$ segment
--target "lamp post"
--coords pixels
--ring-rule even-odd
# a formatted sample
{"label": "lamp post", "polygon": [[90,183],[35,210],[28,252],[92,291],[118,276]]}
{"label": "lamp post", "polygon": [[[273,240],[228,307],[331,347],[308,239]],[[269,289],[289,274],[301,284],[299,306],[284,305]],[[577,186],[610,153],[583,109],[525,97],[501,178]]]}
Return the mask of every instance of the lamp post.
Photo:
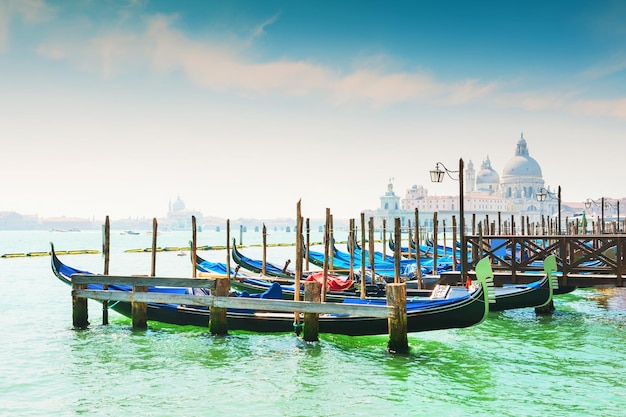
{"label": "lamp post", "polygon": [[[461,256],[460,271],[461,281],[466,280],[467,249],[467,245],[465,241],[464,201],[464,186],[463,177],[464,163],[462,157],[459,160],[459,167],[458,171],[449,170],[443,163],[437,161],[435,169],[430,171],[431,181],[441,183],[443,180],[446,173],[451,179],[459,182],[459,214],[460,228]],[[451,174],[457,174],[459,178],[454,178]]]}
{"label": "lamp post", "polygon": [[611,201],[605,200],[604,201],[604,207],[607,208],[616,208],[617,212],[616,211],[617,217],[617,232],[619,232],[620,214],[620,206],[619,201],[618,199],[614,205]]}
{"label": "lamp post", "polygon": [[606,201],[603,196],[600,203],[590,198],[585,201],[585,206],[588,210],[592,204],[596,206],[601,206],[601,233],[604,233],[604,218],[605,208],[612,208],[616,207],[617,211],[617,231],[620,232],[620,203],[618,199],[615,205],[609,201]]}
{"label": "lamp post", "polygon": [[561,186],[559,185],[556,195],[548,190],[542,187],[540,191],[536,195],[537,200],[540,202],[544,202],[549,195],[551,198],[556,198],[558,202],[558,223],[557,230],[559,235],[561,235]]}
{"label": "lamp post", "polygon": [[601,202],[599,203],[595,200],[588,198],[587,199],[584,204],[587,209],[590,209],[592,205],[599,206],[601,207],[601,234],[604,234],[604,214],[605,204],[604,197],[601,197]]}

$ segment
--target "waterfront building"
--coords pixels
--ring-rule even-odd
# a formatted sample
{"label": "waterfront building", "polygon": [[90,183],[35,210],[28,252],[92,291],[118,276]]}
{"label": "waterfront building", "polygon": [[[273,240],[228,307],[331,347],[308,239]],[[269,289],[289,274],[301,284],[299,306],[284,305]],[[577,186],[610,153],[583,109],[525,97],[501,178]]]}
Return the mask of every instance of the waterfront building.
{"label": "waterfront building", "polygon": [[202,225],[204,220],[203,215],[201,212],[194,210],[187,210],[184,202],[179,195],[174,202],[170,202],[166,220],[167,227],[172,230],[192,230],[192,216],[195,216],[197,225]]}
{"label": "waterfront building", "polygon": [[[486,219],[497,220],[498,214],[503,222],[514,216],[519,220],[522,215],[531,222],[540,222],[543,215],[556,218],[558,214],[558,200],[551,197],[542,202],[537,201],[537,194],[543,189],[555,195],[556,191],[545,185],[540,165],[529,153],[527,143],[522,133],[516,145],[514,155],[505,165],[501,175],[494,169],[488,156],[481,164],[480,169],[477,173],[471,159],[464,170],[464,200],[465,222],[468,229],[472,226],[472,216],[478,221]],[[452,216],[459,222],[459,195],[449,196],[429,196],[426,188],[421,185],[414,185],[406,191],[404,199],[394,193],[392,179],[389,180],[386,193],[380,197],[380,205],[378,209],[365,212],[366,217],[374,217],[376,228],[382,227],[382,219],[386,220],[388,230],[393,226],[393,218],[400,217],[402,226],[414,223],[416,208],[420,214],[420,225],[433,228],[433,214],[437,212],[440,229],[445,223],[448,228],[453,225]]]}

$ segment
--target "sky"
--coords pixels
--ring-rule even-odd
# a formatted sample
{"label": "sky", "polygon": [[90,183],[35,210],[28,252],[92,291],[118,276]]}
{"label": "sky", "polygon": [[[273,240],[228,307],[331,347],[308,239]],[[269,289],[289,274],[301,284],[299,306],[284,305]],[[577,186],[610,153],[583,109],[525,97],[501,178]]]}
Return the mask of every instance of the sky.
{"label": "sky", "polygon": [[547,187],[561,186],[563,202],[624,197],[623,165],[626,149],[626,2],[618,0],[376,1],[288,1],[44,0],[0,0],[0,171],[3,183],[0,210],[47,217],[146,218],[166,216],[170,203],[180,196],[187,208],[220,218],[295,218],[298,200],[304,217],[323,218],[327,207],[336,218],[359,218],[361,210],[377,209],[390,181],[399,197],[414,185],[427,187],[429,195],[458,195],[458,182],[449,179],[440,184],[430,183],[429,172],[438,161],[454,171],[460,158],[478,168],[487,157],[498,173],[514,155],[517,142],[523,132],[531,156],[540,164]]}

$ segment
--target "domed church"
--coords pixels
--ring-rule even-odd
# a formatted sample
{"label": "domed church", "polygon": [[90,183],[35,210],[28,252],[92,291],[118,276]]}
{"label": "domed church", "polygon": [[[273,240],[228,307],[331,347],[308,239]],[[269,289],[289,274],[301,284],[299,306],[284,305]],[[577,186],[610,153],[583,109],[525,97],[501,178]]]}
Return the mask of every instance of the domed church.
{"label": "domed church", "polygon": [[468,185],[467,189],[470,196],[482,195],[486,194],[506,200],[509,211],[536,219],[542,214],[551,216],[557,209],[557,202],[547,200],[540,206],[536,196],[544,186],[544,182],[541,168],[537,161],[530,156],[526,141],[522,134],[517,144],[514,157],[506,163],[501,176],[492,168],[489,157],[482,163],[480,171],[476,174],[471,161],[466,170],[465,180]]}
{"label": "domed church", "polygon": [[[553,197],[546,198],[542,203],[537,200],[537,194],[545,187],[540,165],[530,155],[526,141],[522,133],[517,143],[514,155],[506,164],[500,175],[493,167],[489,156],[484,160],[477,173],[472,160],[468,162],[464,171],[464,209],[466,213],[476,214],[479,218],[485,215],[522,216],[533,222],[541,221],[541,215],[555,217],[558,213],[558,200]],[[415,218],[415,208],[424,214],[421,218],[424,225],[432,226],[432,221],[427,213],[439,213],[439,220],[445,219],[447,224],[452,224],[451,217],[458,214],[459,206],[459,196],[429,196],[427,188],[415,185],[407,191],[405,197],[401,199],[393,190],[392,178],[390,179],[387,191],[380,199],[380,207],[374,211],[366,211],[366,215],[372,215],[379,226],[383,220],[392,225],[394,217],[400,217],[403,226]],[[556,194],[546,186],[551,195]]]}

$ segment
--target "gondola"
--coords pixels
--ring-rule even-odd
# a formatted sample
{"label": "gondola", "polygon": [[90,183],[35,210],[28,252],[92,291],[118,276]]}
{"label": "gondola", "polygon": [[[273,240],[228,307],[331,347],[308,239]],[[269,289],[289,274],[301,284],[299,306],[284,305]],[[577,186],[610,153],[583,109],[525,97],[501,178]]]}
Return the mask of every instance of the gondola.
{"label": "gondola", "polygon": [[[287,300],[294,300],[295,285],[293,280],[269,276],[250,275],[231,268],[230,279],[231,287],[239,291],[245,291],[253,294],[258,293],[262,293],[268,289],[273,283],[277,283],[281,285],[283,298]],[[342,277],[335,275],[327,274],[327,286],[326,301],[331,302],[341,302],[347,298],[355,298],[360,296],[360,289],[355,286],[353,281],[346,276]],[[200,273],[225,275],[228,269],[225,264],[217,262],[210,262],[205,260],[197,254],[195,256],[196,268]],[[370,297],[385,297],[385,288],[383,284],[366,285],[366,295]],[[308,280],[313,280],[320,281],[321,272],[310,273],[303,277],[303,281]],[[301,285],[300,292],[303,300],[304,289]]]}
{"label": "gondola", "polygon": [[[411,333],[443,329],[468,327],[480,323],[486,316],[493,282],[491,273],[484,273],[470,291],[460,296],[455,296],[454,291],[448,291],[425,301],[407,302],[407,331]],[[259,332],[294,332],[294,314],[228,309],[227,314],[228,326],[229,330],[241,330]],[[388,334],[388,319],[384,318],[359,317],[348,315],[319,314],[319,332],[356,336]],[[208,326],[209,310],[205,307],[183,305],[147,303],[147,320],[179,325]],[[56,277],[66,284],[71,284],[73,274],[87,274],[91,273],[67,266],[59,260],[52,246],[51,259],[52,269]],[[124,316],[131,317],[131,304],[127,302],[117,302],[111,308]],[[147,291],[173,292],[194,290],[181,288],[149,287]],[[386,301],[351,299],[343,302],[358,304],[366,303],[384,305]],[[273,284],[272,291],[267,297],[279,297],[280,287]],[[100,285],[89,285],[90,289],[101,289]],[[129,288],[118,287],[113,289],[129,290]]]}
{"label": "gondola", "polygon": [[[393,281],[395,274],[395,263],[386,261],[374,261],[374,272],[377,276],[382,277],[387,281]],[[348,270],[350,267],[350,255],[333,247],[333,268],[336,270]],[[416,277],[416,261],[409,259],[400,259],[400,276],[405,279],[412,279]],[[308,260],[313,264],[319,267],[323,267],[324,261],[324,253],[308,250]],[[423,259],[420,264],[422,276],[433,275],[433,259]],[[443,272],[452,270],[452,259],[442,258],[437,261],[437,270],[436,274]],[[361,258],[355,256],[353,262],[353,268],[358,271],[361,267]],[[366,268],[370,271],[369,262],[366,256]]]}
{"label": "gondola", "polygon": [[[542,307],[551,301],[554,293],[558,287],[558,277],[552,273],[557,271],[556,259],[552,254],[544,262],[544,274],[536,281],[527,284],[509,285],[494,288],[495,302],[489,305],[489,311],[493,312],[514,309],[530,307]],[[235,275],[231,280],[231,286],[241,291],[246,291],[252,293],[264,293],[274,282],[263,279]],[[196,254],[196,265],[197,269],[204,272],[220,273],[227,270],[223,264],[206,262]],[[327,301],[340,302],[347,298],[359,297],[359,292],[352,288],[347,291],[328,291],[327,296]],[[412,289],[416,286],[410,281],[407,286],[407,297],[428,297],[433,291]],[[285,299],[293,299],[295,288],[292,281],[284,281],[280,283]],[[384,284],[365,292],[368,298],[380,298],[385,297]]]}
{"label": "gondola", "polygon": [[544,261],[544,273],[540,280],[527,284],[515,285],[507,285],[495,288],[496,302],[490,306],[490,311],[500,311],[518,308],[531,307],[542,307],[546,305],[551,301],[554,294],[554,290],[558,288],[558,277],[552,273],[557,272],[556,256],[550,255]]}
{"label": "gondola", "polygon": [[[232,260],[246,270],[256,273],[262,273],[263,269],[263,262],[258,260],[252,259],[242,254],[237,248],[235,240],[233,238],[233,244],[231,250]],[[285,267],[281,268],[274,264],[265,261],[265,274],[269,276],[290,279],[294,279],[294,272],[287,268],[289,261],[287,261]]]}

